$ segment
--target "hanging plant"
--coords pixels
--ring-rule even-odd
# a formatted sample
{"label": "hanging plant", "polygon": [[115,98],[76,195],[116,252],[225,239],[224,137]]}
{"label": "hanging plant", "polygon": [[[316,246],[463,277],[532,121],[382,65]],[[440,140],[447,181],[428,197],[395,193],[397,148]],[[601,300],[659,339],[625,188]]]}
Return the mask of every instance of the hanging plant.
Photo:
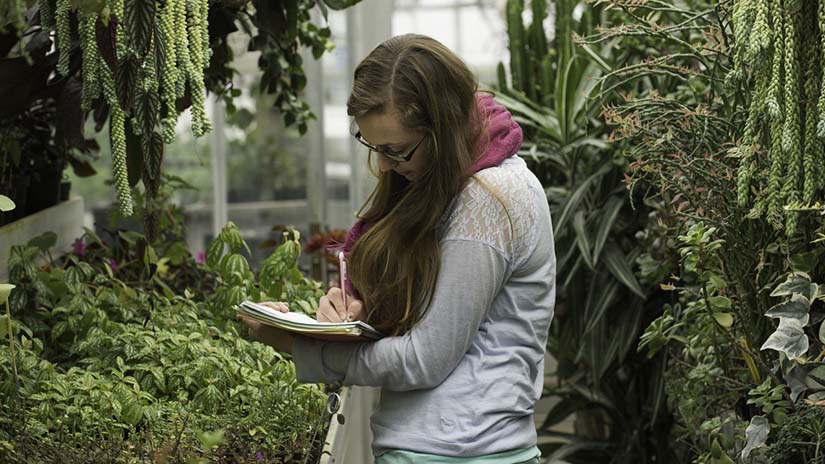
{"label": "hanging plant", "polygon": [[[333,47],[329,44],[330,30],[311,22],[310,10],[318,6],[326,17],[327,8],[340,9],[355,5],[359,0],[287,0],[280,2],[256,0],[6,0],[0,8],[0,95],[10,97],[0,109],[0,118],[20,113],[40,99],[47,98],[42,88],[80,77],[82,81],[82,99],[78,102],[81,121],[91,112],[100,130],[108,120],[114,180],[121,215],[130,216],[134,209],[130,188],[142,180],[148,193],[144,224],[147,237],[152,241],[157,231],[157,208],[148,207],[158,192],[164,143],[173,143],[179,113],[191,107],[192,133],[198,138],[212,130],[204,109],[206,90],[223,97],[230,112],[233,108],[231,100],[241,93],[232,88],[232,54],[226,36],[240,29],[253,37],[248,49],[260,52],[259,67],[263,70],[260,91],[275,95],[275,106],[282,112],[286,126],[296,125],[301,134],[306,133],[308,121],[315,118],[301,94],[307,81],[303,71],[302,47],[309,47],[316,59]],[[4,59],[11,50],[16,50],[20,57]],[[54,53],[48,50],[54,28]]]}
{"label": "hanging plant", "polygon": [[751,101],[742,139],[736,154],[741,160],[738,170],[738,198],[740,206],[751,206],[750,217],[765,217],[777,228],[783,228],[788,236],[795,235],[800,207],[815,201],[825,185],[821,166],[825,161],[825,95],[822,91],[824,75],[822,67],[825,51],[823,31],[825,27],[825,1],[795,0],[736,0],[732,7],[732,25],[734,34],[733,67],[727,78],[730,84],[749,83]]}

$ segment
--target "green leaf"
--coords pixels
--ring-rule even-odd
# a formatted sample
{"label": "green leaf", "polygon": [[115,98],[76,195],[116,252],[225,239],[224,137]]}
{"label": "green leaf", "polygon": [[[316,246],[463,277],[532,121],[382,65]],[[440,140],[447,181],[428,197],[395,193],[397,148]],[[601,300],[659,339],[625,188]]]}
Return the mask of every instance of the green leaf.
{"label": "green leaf", "polygon": [[44,252],[55,245],[57,241],[57,236],[54,232],[48,231],[43,233],[38,236],[33,238],[28,242],[27,246],[35,247],[39,249]]}
{"label": "green leaf", "polygon": [[331,9],[336,10],[341,10],[352,6],[360,2],[362,0],[323,0],[323,3]]}
{"label": "green leaf", "polygon": [[155,264],[158,262],[158,258],[157,254],[155,250],[151,245],[147,245],[145,250],[144,257],[144,263],[148,265],[149,264]]}
{"label": "green leaf", "polygon": [[137,85],[136,88],[134,115],[138,122],[145,140],[147,135],[152,133],[156,127],[160,101],[158,92],[151,91],[147,91],[143,85]]}
{"label": "green leaf", "polygon": [[565,396],[563,400],[555,404],[548,413],[544,421],[539,428],[539,432],[549,431],[553,427],[563,421],[572,414],[578,411],[586,410],[591,404],[587,399],[579,396],[567,397]]}
{"label": "green leaf", "polygon": [[795,293],[801,294],[810,300],[814,299],[818,291],[818,286],[811,283],[811,279],[808,274],[801,272],[795,272],[790,274],[789,274],[785,281],[777,286],[770,295],[774,297],[791,295]]}
{"label": "green leaf", "polygon": [[[803,380],[805,384],[808,388],[816,390],[820,390],[825,389],[825,366],[821,365],[816,367],[810,371],[804,376]],[[804,366],[799,366],[799,370],[804,370]]]}
{"label": "green leaf", "polygon": [[139,402],[133,399],[124,406],[121,411],[121,420],[125,423],[129,425],[134,426],[138,424],[142,418],[143,414],[143,409]]}
{"label": "green leaf", "polygon": [[825,323],[824,321],[821,325],[820,323],[820,328],[818,334],[820,342],[824,343],[825,345]]}
{"label": "green leaf", "polygon": [[206,264],[215,271],[219,263],[222,255],[224,251],[224,242],[219,238],[217,238],[212,240],[207,248],[206,253]]}
{"label": "green leaf", "polygon": [[607,72],[611,72],[612,70],[611,66],[595,51],[586,43],[580,43],[576,45],[585,52],[603,71]]}
{"label": "green leaf", "polygon": [[594,266],[591,255],[591,248],[587,230],[586,231],[585,211],[580,210],[575,213],[573,220],[573,227],[576,233],[576,242],[578,247],[585,262],[589,269],[593,270]]}
{"label": "green leaf", "polygon": [[712,296],[708,298],[711,305],[714,309],[727,309],[731,308],[732,304],[731,300],[724,296]]}
{"label": "green leaf", "polygon": [[760,349],[763,350],[770,349],[784,353],[789,359],[793,360],[802,356],[808,351],[809,346],[809,342],[802,325],[797,319],[780,317],[779,327],[765,342]]}
{"label": "green leaf", "polygon": [[328,8],[325,2],[320,0],[316,0],[316,5],[320,10],[325,22],[328,22]]}
{"label": "green leaf", "polygon": [[118,236],[126,242],[132,246],[136,245],[139,240],[143,239],[143,237],[140,233],[126,230],[118,231]]}
{"label": "green leaf", "polygon": [[613,280],[606,285],[599,286],[597,296],[593,298],[596,301],[595,308],[592,313],[588,311],[590,317],[584,332],[586,335],[599,323],[607,312],[607,310],[613,302],[616,294],[619,288],[617,281]]}
{"label": "green leaf", "polygon": [[222,258],[220,263],[222,276],[230,283],[234,285],[240,285],[242,281],[250,270],[248,263],[245,257],[241,255],[233,253]]}
{"label": "green leaf", "polygon": [[150,41],[154,30],[155,14],[155,0],[129,0],[124,3],[124,24],[130,40],[130,45],[138,54],[138,56],[143,57],[149,49]]}
{"label": "green leaf", "polygon": [[798,293],[793,293],[790,299],[771,307],[765,314],[765,316],[773,318],[793,318],[799,320],[803,326],[807,325],[811,303],[806,297]]}
{"label": "green leaf", "polygon": [[746,444],[741,454],[743,460],[747,460],[750,454],[754,449],[765,446],[770,430],[770,426],[767,419],[763,414],[752,418],[745,432],[746,434]]}
{"label": "green leaf", "polygon": [[143,182],[150,194],[157,195],[160,187],[161,179],[161,167],[164,151],[164,147],[162,137],[156,132],[152,131],[149,135],[144,134],[144,153],[142,175]]}
{"label": "green leaf", "polygon": [[598,263],[602,250],[612,228],[618,214],[625,202],[624,197],[615,196],[611,196],[604,208],[598,213],[601,217],[598,232],[593,249],[593,260],[594,265]]}
{"label": "green leaf", "polygon": [[16,286],[16,285],[5,283],[0,283],[0,302],[6,302],[11,292]]}
{"label": "green leaf", "polygon": [[615,245],[610,244],[605,251],[605,261],[612,275],[634,293],[645,300],[647,296],[642,289],[631,269],[629,261],[622,251]]}
{"label": "green leaf", "polygon": [[796,254],[789,257],[792,269],[795,271],[803,273],[812,273],[822,253],[822,249],[819,248],[808,252]]}
{"label": "green leaf", "polygon": [[554,227],[554,234],[559,237],[565,226],[567,222],[577,209],[584,197],[591,184],[611,170],[612,166],[610,162],[605,162],[598,170],[577,186],[575,191],[570,195],[565,203],[559,218]]}
{"label": "green leaf", "polygon": [[0,195],[0,211],[4,211],[4,212],[13,210],[16,206],[14,202],[8,197],[4,195]]}
{"label": "green leaf", "polygon": [[717,312],[712,315],[719,325],[727,329],[731,328],[733,324],[733,316],[731,313],[723,312]]}
{"label": "green leaf", "polygon": [[137,59],[132,55],[128,55],[118,60],[115,74],[116,80],[116,90],[117,96],[123,110],[128,113],[132,110],[135,94],[135,89],[138,84],[139,74],[139,65]]}
{"label": "green leaf", "polygon": [[196,434],[197,437],[202,446],[207,449],[211,449],[223,444],[225,440],[224,433],[224,429],[220,429],[212,432],[202,431],[198,431]]}
{"label": "green leaf", "polygon": [[304,300],[300,300],[296,303],[301,307],[302,311],[306,314],[312,315],[315,311],[310,304],[310,303]]}

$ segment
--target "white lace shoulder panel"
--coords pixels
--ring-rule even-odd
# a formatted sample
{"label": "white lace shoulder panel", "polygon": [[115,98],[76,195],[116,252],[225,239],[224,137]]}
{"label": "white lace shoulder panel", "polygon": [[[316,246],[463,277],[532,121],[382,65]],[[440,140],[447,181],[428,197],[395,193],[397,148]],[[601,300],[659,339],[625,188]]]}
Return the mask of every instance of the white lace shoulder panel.
{"label": "white lace shoulder panel", "polygon": [[475,241],[489,245],[504,255],[515,269],[528,258],[535,246],[538,232],[536,221],[538,201],[545,201],[543,190],[537,179],[527,168],[523,160],[514,156],[498,167],[482,170],[473,177],[458,196],[444,218],[442,240],[464,240]]}

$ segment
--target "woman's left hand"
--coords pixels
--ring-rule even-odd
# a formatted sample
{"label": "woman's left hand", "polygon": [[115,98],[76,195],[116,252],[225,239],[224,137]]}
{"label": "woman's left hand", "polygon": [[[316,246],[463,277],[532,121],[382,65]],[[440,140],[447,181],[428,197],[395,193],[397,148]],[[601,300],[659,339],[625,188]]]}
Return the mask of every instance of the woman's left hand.
{"label": "woman's left hand", "polygon": [[[291,354],[295,337],[292,333],[276,328],[242,316],[238,317],[248,328],[249,335],[254,338],[263,343],[273,347],[277,351],[289,353]],[[259,304],[284,312],[289,311],[283,303],[269,302],[262,302]]]}

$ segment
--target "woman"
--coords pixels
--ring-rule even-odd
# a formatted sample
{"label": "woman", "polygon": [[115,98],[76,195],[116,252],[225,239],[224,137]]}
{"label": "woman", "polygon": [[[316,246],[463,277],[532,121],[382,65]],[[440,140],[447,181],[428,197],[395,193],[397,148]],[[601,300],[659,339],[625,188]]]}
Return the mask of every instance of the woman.
{"label": "woman", "polygon": [[[507,111],[488,95],[478,93],[474,75],[456,55],[434,39],[418,35],[397,36],[376,47],[357,67],[347,111],[357,126],[355,137],[377,155],[378,184],[347,237],[345,248],[348,255],[353,297],[344,309],[341,290],[333,289],[319,302],[318,319],[337,322],[347,318],[362,319],[391,335],[376,342],[354,343],[320,342],[247,321],[254,336],[293,355],[299,381],[382,386],[381,402],[371,421],[377,463],[489,462],[504,463],[538,462],[533,407],[543,388],[545,345],[555,297],[555,258],[549,209],[542,186],[517,155],[523,133]],[[287,311],[284,303],[270,303],[271,308]]]}

